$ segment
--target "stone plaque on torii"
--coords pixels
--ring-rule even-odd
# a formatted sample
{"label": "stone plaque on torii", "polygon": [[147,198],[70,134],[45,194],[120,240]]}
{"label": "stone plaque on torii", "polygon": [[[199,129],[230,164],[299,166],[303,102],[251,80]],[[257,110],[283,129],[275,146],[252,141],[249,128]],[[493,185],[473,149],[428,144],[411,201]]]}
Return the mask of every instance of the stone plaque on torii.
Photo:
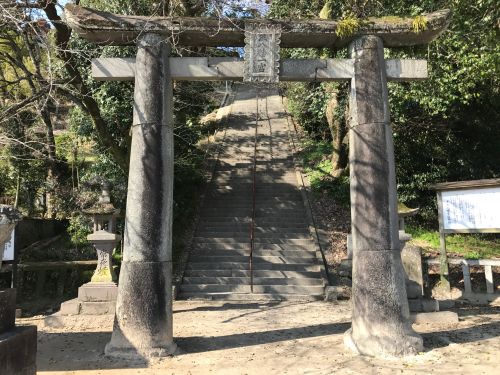
{"label": "stone plaque on torii", "polygon": [[281,26],[279,25],[260,24],[248,21],[245,25],[245,53],[244,76],[243,80],[246,82],[263,83],[279,83],[279,62],[280,58]]}
{"label": "stone plaque on torii", "polygon": [[248,54],[246,62],[236,58],[217,58],[205,57],[183,58],[169,57],[172,45],[199,46],[242,47],[245,43],[245,20],[124,16],[68,5],[65,10],[67,22],[79,35],[97,44],[138,45],[136,59],[95,59],[92,64],[93,78],[100,80],[135,80],[133,123],[123,260],[120,275],[115,324],[111,341],[106,348],[107,355],[124,357],[169,355],[175,351],[172,329],[172,255],[173,149],[172,80],[247,80],[255,82],[298,81],[350,81],[350,165],[353,269],[352,326],[345,336],[347,345],[362,354],[399,356],[417,353],[422,350],[422,339],[411,329],[399,243],[394,155],[388,100],[387,81],[407,81],[427,78],[427,65],[425,60],[384,60],[384,47],[395,47],[429,43],[443,32],[450,22],[450,11],[444,10],[425,15],[426,29],[419,32],[414,31],[411,19],[372,19],[347,38],[339,38],[336,33],[338,22],[325,20],[259,20],[257,30],[252,25],[246,30],[249,43],[260,43],[259,49],[272,48],[281,39],[278,48],[337,48],[348,46],[349,59],[324,59],[284,60],[273,66],[271,57],[263,59],[260,52]]}

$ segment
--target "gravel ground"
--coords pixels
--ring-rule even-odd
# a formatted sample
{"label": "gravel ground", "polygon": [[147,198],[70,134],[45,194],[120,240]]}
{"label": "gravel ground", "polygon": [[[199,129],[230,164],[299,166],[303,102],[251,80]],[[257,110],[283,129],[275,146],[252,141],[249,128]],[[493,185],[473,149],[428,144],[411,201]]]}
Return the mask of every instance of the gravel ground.
{"label": "gravel ground", "polygon": [[423,335],[426,351],[416,356],[397,360],[385,360],[357,356],[343,348],[343,334],[349,326],[350,307],[348,302],[334,304],[323,302],[289,302],[266,304],[249,303],[201,302],[177,301],[174,305],[174,325],[175,339],[180,349],[178,355],[161,360],[131,362],[110,359],[103,356],[104,345],[110,338],[113,316],[84,316],[64,318],[66,324],[65,328],[53,328],[45,326],[43,316],[18,320],[18,324],[37,324],[39,328],[38,339],[38,370],[40,374],[90,374],[94,375],[161,374],[382,374],[402,373],[407,374],[493,374],[497,372],[500,349],[500,309],[488,308],[465,309],[457,310],[461,318],[459,323],[449,326],[414,326]]}

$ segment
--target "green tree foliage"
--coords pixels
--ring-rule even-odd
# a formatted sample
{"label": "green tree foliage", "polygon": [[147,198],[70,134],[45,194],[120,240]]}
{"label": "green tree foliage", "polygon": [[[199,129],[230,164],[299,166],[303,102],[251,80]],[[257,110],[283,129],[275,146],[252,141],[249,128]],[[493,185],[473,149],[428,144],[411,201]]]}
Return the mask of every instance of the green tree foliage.
{"label": "green tree foliage", "polygon": [[[369,16],[416,16],[443,8],[450,8],[454,15],[448,30],[430,45],[386,50],[386,58],[426,58],[429,64],[429,79],[421,82],[389,84],[389,89],[397,168],[398,192],[401,200],[411,206],[422,206],[424,219],[431,220],[435,217],[434,193],[427,188],[432,182],[491,178],[500,176],[500,111],[499,80],[500,52],[498,20],[500,16],[500,9],[496,0],[481,0],[473,3],[463,0],[419,1],[398,0],[394,1],[346,1],[328,0],[328,10],[333,18],[340,18],[349,13],[361,18]],[[272,3],[270,16],[317,18],[326,1],[299,1],[291,3],[284,0],[277,0]],[[290,91],[291,108],[300,108],[303,113],[315,114],[318,121],[311,132],[315,138],[324,126],[324,117],[317,115],[317,101],[327,102],[329,93],[325,89],[313,103],[307,100],[307,86],[295,83]],[[294,55],[310,56],[312,52],[305,50],[286,53]],[[334,51],[333,56],[345,56],[345,51]],[[313,120],[309,119],[304,121],[308,129]],[[323,53],[316,50],[318,57]]]}
{"label": "green tree foliage", "polygon": [[[18,17],[9,18],[13,37],[9,39],[22,55],[18,60],[28,62],[26,76],[35,75],[35,66],[30,60],[30,50],[21,38],[15,39],[16,29],[26,21],[25,14],[30,14],[35,25],[48,17],[55,20],[46,30],[45,49],[51,52],[50,58],[37,59],[43,72],[49,71],[54,82],[40,80],[40,90],[52,87],[51,97],[54,113],[58,112],[61,106],[70,108],[59,125],[62,132],[54,137],[54,152],[64,171],[50,187],[42,176],[47,173],[47,166],[42,156],[46,154],[46,136],[39,128],[41,117],[37,107],[17,108],[12,105],[37,96],[24,79],[17,79],[11,66],[1,69],[2,110],[13,108],[10,121],[2,121],[2,134],[14,142],[0,150],[6,159],[0,168],[2,175],[1,193],[13,200],[19,176],[23,176],[20,186],[20,206],[27,214],[35,215],[38,208],[46,202],[43,192],[50,188],[55,215],[60,218],[69,218],[71,232],[76,244],[84,240],[86,231],[81,215],[77,213],[81,207],[82,184],[98,175],[112,181],[114,202],[124,212],[126,200],[128,155],[130,147],[130,130],[132,119],[133,82],[96,82],[91,78],[90,59],[98,57],[134,57],[136,47],[99,47],[80,38],[63,27],[64,23],[56,20],[59,15],[53,12],[55,1],[30,1],[22,6],[2,9],[3,14],[10,14],[14,9]],[[211,111],[218,103],[213,94],[214,84],[177,82],[174,86],[175,147],[174,216],[179,229],[185,227],[194,202],[195,192],[203,179],[200,168],[203,157],[196,143],[207,133],[199,123],[200,115]],[[148,15],[176,14],[193,15],[204,10],[197,1],[139,1],[117,0],[108,1],[88,0],[81,1],[80,5],[123,14]],[[210,53],[205,50],[183,51],[173,50],[174,54],[192,55]],[[10,46],[3,42],[0,53]],[[40,95],[42,103],[46,102],[46,96]]]}

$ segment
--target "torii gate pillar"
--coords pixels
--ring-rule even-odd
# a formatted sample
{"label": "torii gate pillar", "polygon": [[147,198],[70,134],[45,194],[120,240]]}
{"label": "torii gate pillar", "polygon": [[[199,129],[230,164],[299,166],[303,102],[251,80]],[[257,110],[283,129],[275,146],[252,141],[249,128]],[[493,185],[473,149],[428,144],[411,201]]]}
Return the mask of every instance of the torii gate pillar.
{"label": "torii gate pillar", "polygon": [[354,61],[354,71],[351,83],[350,108],[351,112],[350,131],[350,164],[352,237],[353,245],[352,326],[345,336],[346,345],[362,354],[376,356],[385,355],[398,356],[415,354],[423,349],[422,338],[413,331],[409,322],[409,311],[406,293],[398,232],[397,201],[393,142],[388,99],[387,81],[382,40],[376,36],[368,35],[357,38],[349,47],[350,56]]}
{"label": "torii gate pillar", "polygon": [[127,200],[123,258],[120,275],[114,327],[112,337],[105,349],[106,355],[128,358],[172,355],[176,348],[173,341],[172,322],[172,224],[174,162],[172,81],[170,77],[169,61],[170,45],[159,34],[147,33],[139,37],[136,64],[132,136]]}

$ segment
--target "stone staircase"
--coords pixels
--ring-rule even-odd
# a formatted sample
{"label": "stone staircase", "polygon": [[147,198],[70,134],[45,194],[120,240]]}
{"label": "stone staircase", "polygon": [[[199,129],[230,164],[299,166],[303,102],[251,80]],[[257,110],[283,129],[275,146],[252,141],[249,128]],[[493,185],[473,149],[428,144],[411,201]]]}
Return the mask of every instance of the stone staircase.
{"label": "stone staircase", "polygon": [[[191,299],[265,300],[310,300],[323,298],[326,279],[322,270],[323,265],[319,250],[310,233],[309,222],[302,195],[297,180],[289,138],[287,120],[277,92],[267,91],[257,102],[255,89],[241,84],[238,89],[228,124],[223,148],[200,215],[198,226],[178,298]],[[255,179],[255,235],[253,261],[253,294],[250,285],[250,234],[252,211],[253,165],[255,130],[255,114],[258,109],[259,115],[257,145],[257,163]]]}

